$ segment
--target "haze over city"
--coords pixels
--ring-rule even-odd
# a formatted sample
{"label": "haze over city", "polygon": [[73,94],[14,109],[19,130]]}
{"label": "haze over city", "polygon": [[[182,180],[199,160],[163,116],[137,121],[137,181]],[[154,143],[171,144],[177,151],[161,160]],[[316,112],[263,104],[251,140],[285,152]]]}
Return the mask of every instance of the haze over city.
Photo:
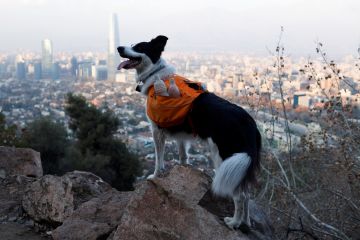
{"label": "haze over city", "polygon": [[12,52],[20,50],[40,51],[40,41],[45,38],[53,39],[55,51],[106,51],[107,44],[109,14],[113,12],[118,14],[120,34],[120,43],[125,45],[149,39],[159,34],[167,35],[170,39],[167,46],[167,51],[226,52],[232,52],[264,56],[269,54],[266,47],[270,48],[276,44],[281,26],[285,28],[284,41],[288,55],[296,56],[304,56],[315,55],[315,41],[323,41],[332,56],[341,57],[349,54],[356,55],[360,42],[360,23],[358,14],[360,10],[360,2],[355,0],[334,0],[322,1],[296,0],[290,1],[270,0],[238,1],[234,0],[216,1],[193,1],[187,0],[179,1],[111,0],[102,1],[90,0],[80,0],[76,1],[64,0],[0,0],[1,52]]}
{"label": "haze over city", "polygon": [[[167,239],[360,239],[360,0],[123,0],[0,0],[0,238],[10,240],[79,239],[138,240]],[[117,46],[133,46],[140,41],[131,51]],[[180,140],[166,138],[167,133]],[[226,184],[217,184],[218,178]]]}

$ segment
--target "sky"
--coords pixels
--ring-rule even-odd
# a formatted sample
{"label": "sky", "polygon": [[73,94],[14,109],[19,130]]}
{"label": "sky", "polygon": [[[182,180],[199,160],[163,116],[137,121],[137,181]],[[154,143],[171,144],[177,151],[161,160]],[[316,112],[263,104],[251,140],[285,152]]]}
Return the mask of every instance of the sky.
{"label": "sky", "polygon": [[283,43],[287,54],[295,56],[307,56],[315,54],[316,41],[322,42],[328,54],[336,57],[351,54],[356,55],[360,42],[360,0],[179,0],[175,1],[171,0],[0,0],[0,52],[8,52],[23,50],[41,51],[41,40],[48,37],[53,41],[54,51],[106,51],[110,13],[117,13],[120,31],[120,45],[127,45],[143,41],[148,41],[159,34],[166,35],[169,39],[166,50],[180,52],[224,52],[260,55],[268,55],[268,49],[274,49],[279,36],[281,26],[284,27]]}

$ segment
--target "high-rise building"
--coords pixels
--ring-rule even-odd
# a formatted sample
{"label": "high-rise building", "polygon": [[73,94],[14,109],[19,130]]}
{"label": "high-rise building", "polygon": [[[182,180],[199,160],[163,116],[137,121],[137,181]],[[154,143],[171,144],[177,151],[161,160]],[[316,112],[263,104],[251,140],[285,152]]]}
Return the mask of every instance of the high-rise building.
{"label": "high-rise building", "polygon": [[44,39],[42,42],[42,71],[44,75],[48,75],[49,76],[51,74],[53,65],[53,50],[52,41],[48,39]]}
{"label": "high-rise building", "polygon": [[77,76],[78,68],[78,62],[76,57],[72,57],[71,60],[71,74],[74,78],[75,77]]}
{"label": "high-rise building", "polygon": [[42,79],[42,67],[41,62],[35,62],[34,65],[34,78],[35,80],[39,80]]}
{"label": "high-rise building", "polygon": [[60,75],[60,67],[58,62],[54,62],[56,63],[53,63],[51,71],[51,77],[54,81],[55,80],[59,79]]}
{"label": "high-rise building", "polygon": [[95,80],[106,80],[108,76],[107,77],[108,73],[106,67],[107,66],[102,65],[99,65],[95,66],[95,77],[94,75]]}
{"label": "high-rise building", "polygon": [[5,77],[7,68],[7,64],[6,66],[5,62],[1,62],[0,65],[0,78],[1,78]]}
{"label": "high-rise building", "polygon": [[110,18],[109,30],[108,49],[108,63],[107,61],[108,69],[108,79],[111,80],[115,80],[116,68],[120,61],[120,59],[119,55],[117,51],[117,47],[119,46],[119,28],[118,23],[117,16],[114,12]]}
{"label": "high-rise building", "polygon": [[93,64],[92,61],[88,60],[85,60],[78,63],[78,79],[81,80],[88,80],[92,78],[92,68]]}
{"label": "high-rise building", "polygon": [[16,75],[18,80],[25,80],[26,76],[26,72],[25,63],[23,62],[18,62],[17,64]]}

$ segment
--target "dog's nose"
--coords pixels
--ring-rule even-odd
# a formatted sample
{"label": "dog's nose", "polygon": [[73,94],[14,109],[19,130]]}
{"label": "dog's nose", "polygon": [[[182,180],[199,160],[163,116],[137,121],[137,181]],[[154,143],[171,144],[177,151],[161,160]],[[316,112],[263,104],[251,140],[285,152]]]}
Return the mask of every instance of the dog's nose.
{"label": "dog's nose", "polygon": [[121,46],[120,45],[117,49],[120,54],[123,53],[125,48]]}

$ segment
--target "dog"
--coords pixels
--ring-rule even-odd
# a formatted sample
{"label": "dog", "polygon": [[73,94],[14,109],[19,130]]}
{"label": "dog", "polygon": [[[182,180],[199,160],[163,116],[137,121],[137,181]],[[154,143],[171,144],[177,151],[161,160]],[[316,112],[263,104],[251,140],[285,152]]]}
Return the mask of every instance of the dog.
{"label": "dog", "polygon": [[[197,137],[208,143],[212,157],[213,164],[215,168],[215,175],[212,185],[212,190],[216,196],[232,197],[235,207],[234,216],[223,218],[226,225],[232,229],[245,227],[249,230],[251,226],[249,211],[249,185],[256,182],[255,174],[260,165],[261,135],[253,118],[242,108],[214,94],[205,91],[194,100],[189,116],[192,122],[186,121],[176,126],[165,128],[160,127],[148,117],[151,124],[152,135],[155,143],[155,172],[147,178],[149,179],[157,177],[164,168],[164,153],[165,139],[169,137],[177,140],[180,164],[189,163],[188,154],[189,142],[194,139],[194,131]],[[147,96],[149,89],[158,78],[162,79],[175,73],[175,69],[166,63],[161,56],[167,42],[168,37],[160,35],[148,42],[141,42],[131,47],[119,46],[117,49],[121,57],[128,59],[118,65],[118,69],[136,69],[137,84],[136,90]],[[241,198],[243,198],[243,210],[242,215],[240,208]]]}

